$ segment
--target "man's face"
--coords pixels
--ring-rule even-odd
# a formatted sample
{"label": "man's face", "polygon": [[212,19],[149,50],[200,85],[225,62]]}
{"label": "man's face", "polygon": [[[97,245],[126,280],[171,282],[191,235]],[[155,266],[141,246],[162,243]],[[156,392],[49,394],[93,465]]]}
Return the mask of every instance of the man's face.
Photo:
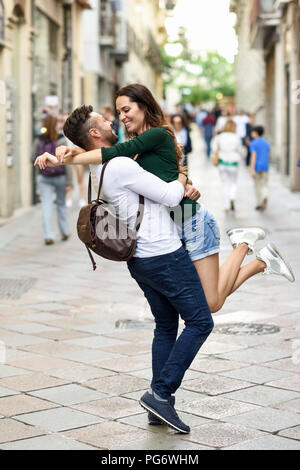
{"label": "man's face", "polygon": [[[92,111],[91,116],[93,119],[94,128],[89,130],[91,134],[91,131],[96,130],[100,135],[101,139],[104,144],[113,145],[117,142],[118,138],[117,134],[116,134],[112,128],[112,122],[108,120],[107,120],[100,114],[93,112]],[[92,137],[96,137],[93,134]]]}

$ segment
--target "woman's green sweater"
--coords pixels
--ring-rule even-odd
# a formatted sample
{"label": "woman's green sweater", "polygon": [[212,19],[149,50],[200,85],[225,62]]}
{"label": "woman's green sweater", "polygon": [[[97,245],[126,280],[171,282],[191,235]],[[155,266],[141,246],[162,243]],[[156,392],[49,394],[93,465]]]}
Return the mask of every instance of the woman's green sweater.
{"label": "woman's green sweater", "polygon": [[[125,156],[133,158],[137,154],[139,155],[137,162],[143,168],[167,182],[175,181],[178,177],[178,171],[176,153],[173,140],[169,133],[163,127],[156,127],[148,130],[133,139],[126,142],[120,143],[110,148],[102,148],[102,162],[104,163],[112,158],[119,156]],[[185,197],[180,204],[182,212],[182,220],[186,220],[195,214],[195,213],[200,204]]]}

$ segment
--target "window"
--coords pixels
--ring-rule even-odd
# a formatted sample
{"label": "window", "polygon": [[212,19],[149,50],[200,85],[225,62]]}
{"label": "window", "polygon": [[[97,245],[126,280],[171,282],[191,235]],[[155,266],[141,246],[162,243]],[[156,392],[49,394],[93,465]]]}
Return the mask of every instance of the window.
{"label": "window", "polygon": [[0,0],[0,41],[2,40],[3,42],[4,38],[4,29],[5,25],[4,20],[5,22],[4,7],[3,2],[4,1]]}

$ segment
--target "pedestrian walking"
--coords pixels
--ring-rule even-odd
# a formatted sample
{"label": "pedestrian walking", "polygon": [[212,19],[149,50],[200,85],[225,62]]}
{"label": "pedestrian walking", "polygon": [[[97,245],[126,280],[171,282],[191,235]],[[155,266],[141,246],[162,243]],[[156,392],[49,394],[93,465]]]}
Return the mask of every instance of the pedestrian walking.
{"label": "pedestrian walking", "polygon": [[180,162],[180,166],[187,166],[187,158],[188,154],[192,151],[192,144],[190,135],[190,131],[188,126],[183,115],[179,114],[176,114],[171,117],[171,124],[172,124],[176,140],[182,147],[183,151],[183,156]]}
{"label": "pedestrian walking", "polygon": [[238,165],[241,159],[243,149],[242,148],[242,144],[240,139],[236,132],[236,123],[232,120],[228,120],[225,125],[222,131],[219,135],[215,136],[212,142],[212,152],[218,152],[219,160],[218,166],[223,188],[223,196],[224,208],[226,212],[233,211],[235,210],[235,204],[237,189],[238,169]]}
{"label": "pedestrian walking", "polygon": [[[42,217],[44,241],[46,245],[53,245],[55,238],[53,228],[53,197],[56,197],[55,201],[57,212],[57,219],[62,241],[66,241],[69,237],[69,224],[66,203],[66,192],[72,185],[72,170],[64,165],[55,167],[42,169],[37,176],[37,182],[39,187],[42,209]],[[33,157],[36,158],[37,153],[42,153],[46,152],[55,153],[57,146],[67,144],[66,140],[63,136],[58,134],[57,127],[57,118],[49,114],[44,119],[42,125],[44,133],[35,139],[33,146]]]}
{"label": "pedestrian walking", "polygon": [[206,153],[207,157],[210,157],[211,149],[211,141],[213,137],[214,127],[216,123],[216,119],[215,118],[211,112],[208,112],[207,116],[203,119],[202,124],[202,125],[204,129],[204,138],[206,145]]}
{"label": "pedestrian walking", "polygon": [[261,126],[257,126],[253,128],[251,135],[253,139],[250,144],[251,160],[251,165],[250,170],[255,183],[256,203],[256,210],[264,211],[266,209],[268,200],[268,176],[269,168],[270,150],[270,146],[267,140],[262,137],[264,133],[264,128]]}

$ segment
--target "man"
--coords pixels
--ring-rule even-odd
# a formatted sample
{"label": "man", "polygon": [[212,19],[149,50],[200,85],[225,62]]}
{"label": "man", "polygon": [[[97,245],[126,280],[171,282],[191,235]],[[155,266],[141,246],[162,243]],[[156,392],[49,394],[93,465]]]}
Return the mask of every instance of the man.
{"label": "man", "polygon": [[120,129],[120,122],[118,118],[116,118],[112,107],[108,105],[104,105],[100,110],[100,113],[104,118],[105,119],[112,122],[112,128],[115,133],[116,134],[117,134],[119,139],[117,140],[120,140],[120,133],[119,135]]}
{"label": "man", "polygon": [[[137,247],[135,255],[128,263],[128,269],[143,291],[150,305],[156,325],[152,347],[152,363],[153,375],[150,392],[146,392],[139,402],[148,412],[150,423],[155,424],[165,423],[184,434],[190,432],[190,428],[181,421],[174,408],[175,400],[173,395],[179,387],[185,373],[202,345],[213,329],[213,322],[199,278],[193,264],[179,239],[178,232],[167,208],[156,203],[162,203],[171,207],[177,205],[183,197],[186,180],[185,175],[179,174],[179,179],[168,184],[144,170],[133,160],[123,157],[116,157],[108,164],[103,181],[102,192],[105,199],[115,207],[121,218],[126,217],[129,227],[133,226],[137,213],[140,193],[145,197],[144,214],[137,238]],[[111,128],[111,124],[100,115],[93,112],[91,106],[82,106],[73,111],[65,123],[64,132],[73,143],[86,150],[97,149],[101,147],[109,147],[116,142],[117,137]],[[49,161],[53,164],[59,163],[57,159],[48,154],[37,158],[36,164],[47,165]],[[93,175],[99,180],[102,167],[95,159],[91,168]],[[179,316],[185,321],[185,328],[177,339]],[[75,164],[83,162],[84,155],[78,155],[69,160]]]}
{"label": "man", "polygon": [[268,197],[268,176],[269,166],[270,146],[267,140],[265,140],[262,136],[264,133],[264,128],[261,126],[257,126],[252,129],[251,135],[253,139],[250,144],[251,160],[251,164],[250,168],[252,177],[254,178],[255,184],[256,196],[257,204],[255,208],[257,210],[263,211],[266,209]]}

